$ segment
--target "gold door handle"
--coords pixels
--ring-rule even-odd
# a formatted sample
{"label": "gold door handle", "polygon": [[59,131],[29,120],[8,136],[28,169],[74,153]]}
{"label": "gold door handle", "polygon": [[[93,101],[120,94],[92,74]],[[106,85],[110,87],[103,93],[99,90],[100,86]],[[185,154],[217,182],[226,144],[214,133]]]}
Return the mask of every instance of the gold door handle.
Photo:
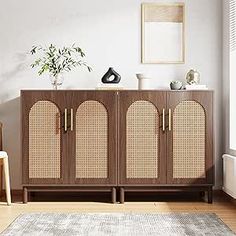
{"label": "gold door handle", "polygon": [[169,131],[173,130],[172,129],[172,121],[171,123],[172,119],[172,111],[173,110],[169,109]]}
{"label": "gold door handle", "polygon": [[163,115],[162,120],[163,118],[162,123],[163,123],[162,130],[165,131],[165,109],[163,109]]}
{"label": "gold door handle", "polygon": [[73,109],[71,109],[71,131],[73,131],[73,121],[74,117],[73,119],[74,114],[73,113]]}
{"label": "gold door handle", "polygon": [[67,109],[65,109],[65,112],[64,117],[65,115],[64,120],[64,131],[67,132]]}

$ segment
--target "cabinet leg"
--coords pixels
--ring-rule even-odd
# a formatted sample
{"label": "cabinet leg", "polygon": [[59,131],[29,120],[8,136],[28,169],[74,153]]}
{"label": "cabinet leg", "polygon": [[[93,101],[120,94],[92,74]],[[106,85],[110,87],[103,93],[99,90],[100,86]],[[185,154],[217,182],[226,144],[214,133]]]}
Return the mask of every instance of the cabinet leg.
{"label": "cabinet leg", "polygon": [[120,203],[123,204],[124,204],[125,200],[125,193],[124,188],[120,188]]}
{"label": "cabinet leg", "polygon": [[116,189],[114,186],[112,189],[112,202],[113,204],[116,203]]}
{"label": "cabinet leg", "polygon": [[23,202],[24,204],[28,203],[28,191],[26,187],[24,187],[23,190]]}
{"label": "cabinet leg", "polygon": [[213,192],[212,187],[209,187],[208,190],[208,203],[211,204],[212,204],[213,200]]}

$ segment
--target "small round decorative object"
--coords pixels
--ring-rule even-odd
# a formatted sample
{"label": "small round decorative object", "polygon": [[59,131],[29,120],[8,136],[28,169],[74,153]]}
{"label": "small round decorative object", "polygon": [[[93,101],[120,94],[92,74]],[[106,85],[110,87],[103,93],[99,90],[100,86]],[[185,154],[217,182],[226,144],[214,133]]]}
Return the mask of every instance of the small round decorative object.
{"label": "small round decorative object", "polygon": [[111,66],[109,69],[102,78],[102,83],[107,84],[118,84],[120,82],[121,78],[121,77]]}
{"label": "small round decorative object", "polygon": [[187,83],[191,85],[192,84],[199,84],[200,80],[200,73],[197,71],[193,69],[191,69],[187,74],[186,79]]}
{"label": "small round decorative object", "polygon": [[170,84],[171,91],[172,90],[181,90],[183,86],[183,83],[180,81],[172,81]]}

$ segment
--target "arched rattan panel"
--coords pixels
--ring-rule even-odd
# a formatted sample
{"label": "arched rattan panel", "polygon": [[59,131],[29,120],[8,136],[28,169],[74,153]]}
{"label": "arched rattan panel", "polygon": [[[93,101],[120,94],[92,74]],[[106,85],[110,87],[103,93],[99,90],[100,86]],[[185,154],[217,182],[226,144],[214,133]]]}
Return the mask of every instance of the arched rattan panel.
{"label": "arched rattan panel", "polygon": [[39,178],[43,179],[48,178],[61,178],[61,153],[60,149],[61,145],[60,124],[60,113],[58,107],[53,103],[49,101],[39,101],[34,104],[30,110],[29,117],[29,178]]}
{"label": "arched rattan panel", "polygon": [[127,134],[126,139],[126,172],[127,178],[158,178],[158,161],[159,129],[159,116],[158,112],[156,108],[150,101],[136,101],[128,108],[126,120],[126,130]]}
{"label": "arched rattan panel", "polygon": [[76,178],[108,178],[108,115],[107,110],[104,105],[97,101],[86,101],[79,106],[76,115]]}
{"label": "arched rattan panel", "polygon": [[173,115],[173,178],[206,178],[205,169],[205,132],[206,120],[204,108],[198,103],[194,101],[182,101],[175,109]]}

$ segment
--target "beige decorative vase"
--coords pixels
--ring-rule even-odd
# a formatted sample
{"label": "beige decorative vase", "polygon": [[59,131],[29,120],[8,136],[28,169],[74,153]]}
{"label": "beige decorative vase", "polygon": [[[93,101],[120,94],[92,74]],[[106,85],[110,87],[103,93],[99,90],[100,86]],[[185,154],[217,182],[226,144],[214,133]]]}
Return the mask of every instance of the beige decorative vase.
{"label": "beige decorative vase", "polygon": [[136,74],[136,76],[138,80],[138,89],[141,90],[146,90],[150,89],[150,78],[145,76],[144,74]]}

